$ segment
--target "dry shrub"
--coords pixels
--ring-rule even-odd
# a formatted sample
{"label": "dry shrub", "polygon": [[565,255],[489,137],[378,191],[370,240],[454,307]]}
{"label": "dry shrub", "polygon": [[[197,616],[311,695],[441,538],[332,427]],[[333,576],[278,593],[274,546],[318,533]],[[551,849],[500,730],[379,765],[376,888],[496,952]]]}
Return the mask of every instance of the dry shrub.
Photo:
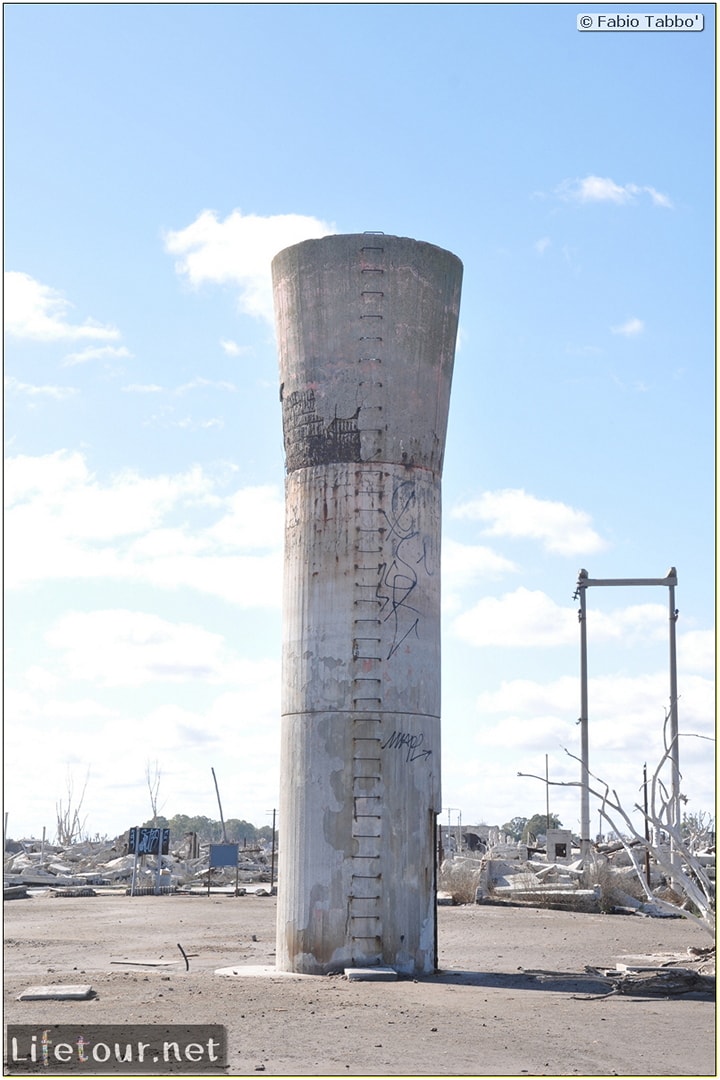
{"label": "dry shrub", "polygon": [[615,867],[605,858],[600,857],[591,860],[584,868],[580,882],[581,888],[592,888],[596,885],[600,886],[601,894],[599,904],[601,912],[610,912],[616,907],[626,907],[628,897],[643,903],[646,898],[636,874],[630,867]]}
{"label": "dry shrub", "polygon": [[463,904],[474,903],[477,889],[480,879],[481,867],[480,863],[474,863],[467,860],[446,860],[441,866],[439,878],[439,890],[450,893],[455,904]]}

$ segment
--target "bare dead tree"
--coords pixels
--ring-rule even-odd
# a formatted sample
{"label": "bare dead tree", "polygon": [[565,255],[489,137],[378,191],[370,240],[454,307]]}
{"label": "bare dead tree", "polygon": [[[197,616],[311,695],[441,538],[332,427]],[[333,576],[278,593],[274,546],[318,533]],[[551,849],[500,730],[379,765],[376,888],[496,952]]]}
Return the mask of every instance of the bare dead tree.
{"label": "bare dead tree", "polygon": [[682,825],[683,833],[691,850],[695,851],[714,846],[715,842],[715,817],[704,810],[698,812],[684,815]]}
{"label": "bare dead tree", "polygon": [[[706,869],[698,859],[693,848],[673,819],[671,797],[660,775],[670,757],[674,740],[669,741],[665,737],[665,750],[651,780],[647,813],[639,803],[634,804],[632,811],[639,811],[651,827],[649,840],[637,829],[615,790],[606,782],[590,772],[589,776],[596,786],[589,786],[590,793],[601,801],[599,813],[615,832],[629,856],[637,876],[648,899],[661,910],[680,915],[699,925],[714,938],[715,934],[715,886]],[[676,903],[655,896],[646,880],[640,861],[645,850],[673,882],[674,887],[684,898],[684,902]],[[554,786],[581,787],[581,781],[550,781]],[[672,847],[663,846],[657,839],[664,832],[670,839]],[[546,778],[532,774],[518,773],[518,775],[547,782]],[[581,764],[580,758],[565,749],[569,757]],[[699,734],[685,737],[708,738]],[[668,713],[666,713],[665,736],[667,732]]]}
{"label": "bare dead tree", "polygon": [[146,764],[146,780],[150,798],[153,822],[153,826],[157,825],[158,811],[159,793],[161,778],[161,771],[156,758],[153,766],[149,761]]}
{"label": "bare dead tree", "polygon": [[66,781],[67,802],[65,804],[61,798],[56,804],[57,842],[60,846],[66,847],[81,839],[86,826],[86,817],[81,819],[81,812],[90,773],[88,768],[83,786],[79,798],[75,801],[74,790],[74,779],[72,773],[68,770]]}

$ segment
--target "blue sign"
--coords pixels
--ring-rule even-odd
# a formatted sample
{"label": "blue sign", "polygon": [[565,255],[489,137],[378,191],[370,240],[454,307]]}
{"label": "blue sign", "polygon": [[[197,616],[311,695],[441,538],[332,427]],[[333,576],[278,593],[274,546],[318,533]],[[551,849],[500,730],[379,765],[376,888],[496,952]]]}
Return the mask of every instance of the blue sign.
{"label": "blue sign", "polygon": [[226,844],[210,844],[210,855],[209,868],[217,868],[229,866],[237,866],[238,862],[238,850],[239,846],[236,842]]}

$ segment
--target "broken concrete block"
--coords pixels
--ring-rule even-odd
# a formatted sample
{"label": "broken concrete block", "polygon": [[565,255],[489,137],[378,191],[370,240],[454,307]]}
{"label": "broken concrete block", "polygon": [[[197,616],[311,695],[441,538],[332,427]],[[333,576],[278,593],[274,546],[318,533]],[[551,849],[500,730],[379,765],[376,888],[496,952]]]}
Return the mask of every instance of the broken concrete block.
{"label": "broken concrete block", "polygon": [[61,876],[72,876],[73,870],[69,865],[56,861],[51,861],[46,863],[45,868],[48,872]]}
{"label": "broken concrete block", "polygon": [[30,987],[18,995],[18,1000],[24,1001],[35,1000],[81,1000],[88,999],[93,993],[91,985],[83,985],[59,984],[61,985],[39,986]]}
{"label": "broken concrete block", "polygon": [[29,898],[27,891],[27,886],[23,885],[12,885],[10,886],[5,886],[3,899],[8,900],[25,898]]}
{"label": "broken concrete block", "polygon": [[351,968],[344,968],[344,976],[350,981],[392,981],[397,980],[398,975],[396,970],[388,967],[379,967]]}

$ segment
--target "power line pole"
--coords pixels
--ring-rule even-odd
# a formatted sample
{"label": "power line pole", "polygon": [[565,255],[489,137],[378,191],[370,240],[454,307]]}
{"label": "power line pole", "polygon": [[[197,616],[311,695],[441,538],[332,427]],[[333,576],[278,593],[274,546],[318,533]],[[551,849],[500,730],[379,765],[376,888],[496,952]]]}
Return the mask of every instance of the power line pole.
{"label": "power line pole", "polygon": [[546,836],[550,829],[550,818],[549,795],[549,775],[548,756],[546,753],[545,758],[546,790]]}
{"label": "power line pole", "polygon": [[271,867],[270,890],[272,896],[273,891],[275,872],[276,822],[276,807],[272,811],[272,829],[271,852]]}
{"label": "power line pole", "polygon": [[227,837],[220,797],[219,789],[214,768],[212,766],[211,768],[217,796],[222,830],[222,835],[223,843],[227,843]]}

